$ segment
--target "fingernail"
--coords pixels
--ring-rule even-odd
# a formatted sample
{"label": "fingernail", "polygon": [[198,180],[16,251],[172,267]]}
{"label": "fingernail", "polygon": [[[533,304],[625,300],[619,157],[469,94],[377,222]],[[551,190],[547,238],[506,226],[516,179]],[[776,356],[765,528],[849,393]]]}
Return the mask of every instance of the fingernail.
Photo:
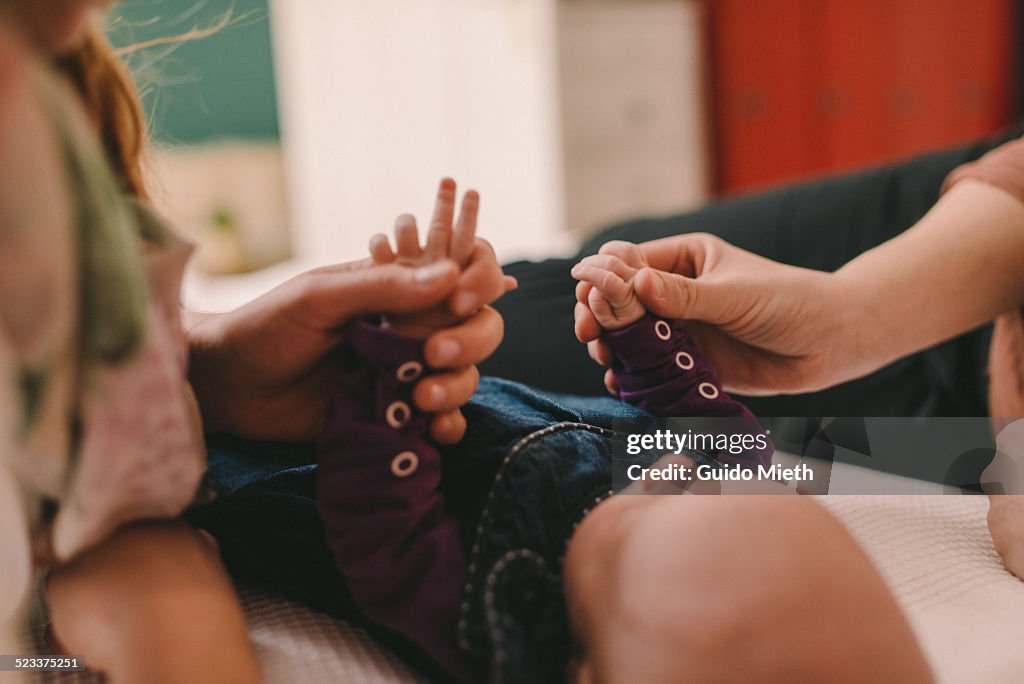
{"label": "fingernail", "polygon": [[437,408],[443,403],[447,396],[447,392],[443,386],[439,384],[434,384],[429,391],[429,401],[432,407]]}
{"label": "fingernail", "polygon": [[478,304],[477,296],[473,293],[469,292],[461,292],[456,295],[453,301],[453,309],[456,314],[466,314],[476,309]]}
{"label": "fingernail", "polygon": [[444,338],[437,343],[436,352],[438,365],[443,367],[456,361],[461,352],[461,347],[459,343],[450,338]]}
{"label": "fingernail", "polygon": [[451,268],[450,264],[445,261],[441,261],[414,270],[414,281],[422,283],[433,281],[443,278],[450,272]]}

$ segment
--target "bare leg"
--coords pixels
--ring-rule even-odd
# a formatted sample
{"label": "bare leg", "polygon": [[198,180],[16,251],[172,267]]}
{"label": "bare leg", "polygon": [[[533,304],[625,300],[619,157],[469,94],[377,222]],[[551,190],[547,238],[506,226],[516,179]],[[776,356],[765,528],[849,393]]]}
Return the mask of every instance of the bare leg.
{"label": "bare leg", "polygon": [[107,541],[53,573],[47,589],[55,635],[69,653],[84,656],[87,666],[107,673],[112,683],[258,683],[259,672],[237,596],[219,561],[214,545],[182,522],[161,522],[136,525],[122,529]]}
{"label": "bare leg", "polygon": [[616,496],[605,502],[585,519],[570,543],[564,569],[569,612],[580,646],[578,682],[793,681],[861,682],[868,681],[930,682],[932,675],[905,618],[879,575],[845,529],[813,500],[802,497],[748,496]]}

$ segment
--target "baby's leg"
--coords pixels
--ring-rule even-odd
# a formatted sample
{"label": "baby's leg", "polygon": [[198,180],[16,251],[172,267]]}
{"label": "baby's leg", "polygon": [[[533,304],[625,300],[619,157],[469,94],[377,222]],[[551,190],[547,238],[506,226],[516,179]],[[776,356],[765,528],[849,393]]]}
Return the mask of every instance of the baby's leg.
{"label": "baby's leg", "polygon": [[615,496],[600,505],[583,521],[570,543],[563,570],[570,616],[579,647],[576,682],[639,681],[651,683],[685,681],[747,681],[770,682],[819,681],[858,683],[868,681],[931,682],[930,670],[906,620],[880,576],[846,530],[814,501],[805,497]]}
{"label": "baby's leg", "polygon": [[83,656],[88,667],[105,671],[112,683],[252,683],[261,680],[238,597],[218,558],[215,546],[183,522],[153,522],[124,528],[100,545],[53,572],[46,589],[56,638],[68,653]]}
{"label": "baby's leg", "polygon": [[[996,433],[997,452],[992,462],[984,471],[982,481],[989,495],[990,507],[987,518],[988,526],[994,545],[1008,571],[1024,580],[1024,420],[1007,418],[993,418],[993,428]],[[999,415],[1007,415],[1011,410],[1018,415],[1024,407],[1013,406],[1008,410],[1001,410]],[[1017,368],[1004,374],[1018,373]],[[993,374],[993,385],[998,382]]]}

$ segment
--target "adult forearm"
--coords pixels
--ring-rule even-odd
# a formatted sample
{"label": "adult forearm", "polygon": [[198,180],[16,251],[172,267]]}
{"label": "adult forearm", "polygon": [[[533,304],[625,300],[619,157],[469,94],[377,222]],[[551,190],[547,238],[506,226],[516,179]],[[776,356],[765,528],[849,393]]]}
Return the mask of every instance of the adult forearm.
{"label": "adult forearm", "polygon": [[1024,262],[1024,205],[1005,191],[977,181],[964,181],[951,188],[925,217],[903,234],[859,256],[835,273],[849,301],[838,304],[851,307],[848,333],[856,337],[862,357],[857,364],[877,368],[893,360],[948,339],[987,322],[1024,301],[1024,277],[1020,276]]}

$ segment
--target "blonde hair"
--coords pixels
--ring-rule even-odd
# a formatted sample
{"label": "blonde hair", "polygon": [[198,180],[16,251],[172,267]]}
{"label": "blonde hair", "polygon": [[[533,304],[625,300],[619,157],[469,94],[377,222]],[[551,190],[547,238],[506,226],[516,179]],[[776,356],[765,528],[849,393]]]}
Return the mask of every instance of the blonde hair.
{"label": "blonde hair", "polygon": [[142,159],[146,141],[146,125],[139,96],[132,78],[117,52],[99,29],[93,29],[76,50],[57,59],[56,66],[70,81],[77,91],[98,134],[108,160],[125,191],[140,198],[147,198],[147,193],[143,178]]}

